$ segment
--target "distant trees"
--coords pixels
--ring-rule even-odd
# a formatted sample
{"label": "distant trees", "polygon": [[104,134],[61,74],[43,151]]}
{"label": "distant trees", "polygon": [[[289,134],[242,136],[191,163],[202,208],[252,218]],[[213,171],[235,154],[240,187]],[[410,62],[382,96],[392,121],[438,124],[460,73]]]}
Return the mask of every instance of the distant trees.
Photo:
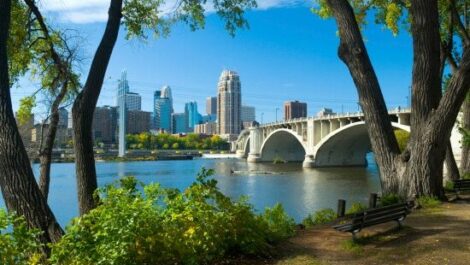
{"label": "distant trees", "polygon": [[[470,86],[470,39],[467,1],[408,0],[400,1],[375,1],[319,0],[316,12],[323,17],[334,17],[338,26],[340,41],[338,52],[339,57],[347,66],[356,86],[376,159],[379,166],[384,193],[396,193],[409,198],[426,195],[443,196],[443,164],[451,131],[458,113]],[[412,105],[411,130],[410,139],[404,151],[400,152],[387,112],[386,106],[379,82],[365,46],[360,27],[364,24],[368,11],[373,9],[376,16],[376,21],[385,25],[395,34],[400,30],[400,24],[409,23],[413,42]],[[443,76],[447,67],[452,68],[452,72],[446,83],[446,89],[443,94]]]}
{"label": "distant trees", "polygon": [[131,149],[163,150],[170,149],[186,149],[209,150],[229,150],[229,143],[217,135],[215,135],[208,137],[197,134],[191,133],[181,137],[169,134],[161,134],[142,133],[138,134],[130,134],[126,135],[127,147]]}

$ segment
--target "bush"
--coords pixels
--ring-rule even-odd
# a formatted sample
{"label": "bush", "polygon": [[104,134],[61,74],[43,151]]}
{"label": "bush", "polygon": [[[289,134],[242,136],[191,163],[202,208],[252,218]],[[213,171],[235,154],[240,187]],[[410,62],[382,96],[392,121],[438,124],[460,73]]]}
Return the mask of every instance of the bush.
{"label": "bush", "polygon": [[285,213],[284,209],[281,204],[277,203],[273,208],[266,208],[264,212],[260,217],[262,222],[265,227],[266,235],[266,239],[271,243],[275,243],[286,239],[293,236],[295,233],[295,221]]}
{"label": "bush", "polygon": [[13,214],[8,214],[4,209],[0,209],[0,264],[7,265],[37,264],[41,257],[41,245],[35,240],[41,233],[36,229],[29,229],[23,217],[19,217]]}
{"label": "bush", "polygon": [[428,208],[434,208],[438,207],[441,203],[441,202],[437,197],[431,196],[422,196],[417,199],[418,205],[425,209]]}
{"label": "bush", "polygon": [[470,179],[470,172],[465,172],[467,173],[463,174],[462,179]]}
{"label": "bush", "polygon": [[444,186],[444,190],[447,191],[454,191],[454,183],[451,181],[446,181]]}
{"label": "bush", "polygon": [[349,210],[346,211],[346,214],[353,214],[365,211],[366,209],[367,211],[367,206],[366,206],[363,204],[358,202],[354,202],[349,209]]}
{"label": "bush", "polygon": [[381,206],[386,206],[395,204],[404,202],[404,199],[398,195],[396,194],[390,193],[392,194],[388,194],[384,195],[380,198],[380,202]]}
{"label": "bush", "polygon": [[264,255],[269,253],[270,245],[293,235],[295,231],[294,221],[286,215],[281,205],[268,208],[260,215],[254,214],[253,206],[247,203],[246,197],[234,201],[222,194],[216,186],[216,180],[208,178],[213,171],[203,169],[198,175],[196,182],[182,192],[175,189],[163,189],[157,184],[143,185],[134,178],[124,178],[118,186],[107,186],[99,190],[101,205],[80,218],[76,218],[66,230],[66,234],[59,243],[53,245],[51,263],[56,264],[206,264],[220,259],[229,254],[245,254]]}
{"label": "bush", "polygon": [[322,209],[312,214],[309,214],[302,222],[306,227],[310,227],[316,225],[329,223],[336,219],[337,215],[333,209],[328,208],[326,209]]}
{"label": "bush", "polygon": [[410,135],[410,133],[406,131],[399,129],[395,130],[394,129],[394,133],[398,143],[400,151],[403,152],[405,149],[408,143]]}

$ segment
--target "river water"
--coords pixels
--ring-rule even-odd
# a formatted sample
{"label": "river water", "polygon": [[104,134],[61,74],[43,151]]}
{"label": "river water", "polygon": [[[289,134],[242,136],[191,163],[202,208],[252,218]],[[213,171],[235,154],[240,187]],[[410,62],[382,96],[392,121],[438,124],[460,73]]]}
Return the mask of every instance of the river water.
{"label": "river water", "polygon": [[[353,201],[366,203],[370,192],[380,192],[380,184],[378,170],[372,156],[368,156],[369,166],[365,168],[338,168],[304,169],[300,163],[278,164],[264,163],[258,164],[248,163],[244,160],[231,158],[221,159],[200,159],[180,161],[111,162],[96,162],[99,186],[109,183],[115,182],[118,178],[126,176],[134,176],[145,183],[158,182],[164,187],[183,189],[190,185],[195,179],[197,172],[203,167],[214,169],[215,173],[214,177],[223,193],[233,198],[237,198],[243,195],[249,196],[251,202],[258,211],[273,205],[278,202],[282,203],[287,213],[299,222],[311,212],[324,208],[336,208],[337,200],[341,198],[347,200],[347,208]],[[64,226],[78,214],[75,173],[75,167],[73,163],[52,164],[52,173],[49,203],[59,222]],[[34,163],[33,168],[35,174],[39,175],[39,165]],[[4,205],[0,198],[0,208]]]}

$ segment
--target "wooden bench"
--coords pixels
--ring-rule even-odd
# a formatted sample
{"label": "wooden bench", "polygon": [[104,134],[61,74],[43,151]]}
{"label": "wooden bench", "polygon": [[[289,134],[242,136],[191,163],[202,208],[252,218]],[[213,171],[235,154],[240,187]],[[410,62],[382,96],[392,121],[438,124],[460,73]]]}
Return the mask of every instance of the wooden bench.
{"label": "wooden bench", "polygon": [[470,179],[463,179],[459,180],[455,180],[453,181],[454,187],[454,189],[458,196],[459,193],[463,191],[470,191]]}
{"label": "wooden bench", "polygon": [[347,218],[342,220],[347,222],[336,225],[332,227],[339,231],[344,232],[348,232],[352,233],[353,238],[355,238],[355,234],[361,231],[363,228],[372,226],[391,221],[397,221],[400,229],[403,221],[410,212],[410,205],[407,203],[400,203],[383,207],[370,209],[363,212],[358,213],[345,217]]}

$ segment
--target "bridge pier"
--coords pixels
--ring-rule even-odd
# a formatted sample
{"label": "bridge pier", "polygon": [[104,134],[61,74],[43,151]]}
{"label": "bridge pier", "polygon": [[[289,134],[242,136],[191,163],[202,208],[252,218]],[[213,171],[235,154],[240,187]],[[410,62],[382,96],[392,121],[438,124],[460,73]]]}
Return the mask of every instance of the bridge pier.
{"label": "bridge pier", "polygon": [[315,165],[315,160],[313,155],[306,155],[302,165],[303,165],[304,168],[313,168]]}
{"label": "bridge pier", "polygon": [[263,140],[263,134],[262,130],[258,127],[252,127],[248,130],[250,130],[250,151],[247,158],[247,162],[254,163],[261,162],[261,147]]}
{"label": "bridge pier", "polygon": [[239,158],[247,158],[246,154],[245,156],[245,151],[243,150],[236,150],[236,157]]}

